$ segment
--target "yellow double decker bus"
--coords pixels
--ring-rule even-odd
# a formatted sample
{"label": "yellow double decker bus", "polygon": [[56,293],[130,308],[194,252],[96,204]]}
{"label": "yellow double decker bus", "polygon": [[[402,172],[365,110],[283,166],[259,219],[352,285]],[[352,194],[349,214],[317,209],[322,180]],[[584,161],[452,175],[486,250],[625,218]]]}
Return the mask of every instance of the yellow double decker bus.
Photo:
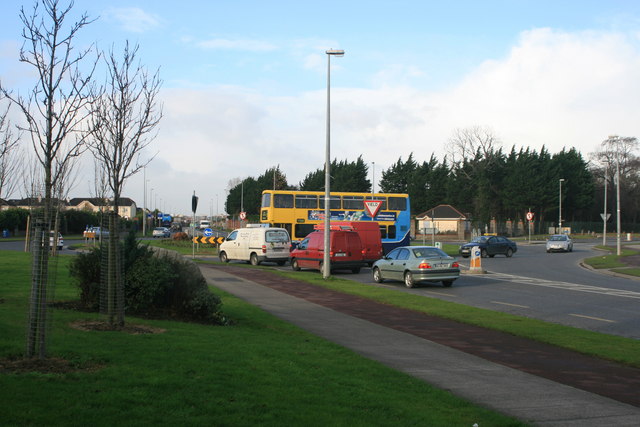
{"label": "yellow double decker bus", "polygon": [[[408,194],[347,192],[330,192],[330,221],[377,221],[380,227],[385,253],[395,247],[410,244],[410,202]],[[293,241],[300,241],[308,234],[314,230],[314,226],[323,222],[325,205],[324,192],[316,191],[265,190],[262,194],[260,221],[271,226],[287,229]],[[368,211],[365,207],[365,202],[373,200],[381,202],[379,210],[372,219]]]}

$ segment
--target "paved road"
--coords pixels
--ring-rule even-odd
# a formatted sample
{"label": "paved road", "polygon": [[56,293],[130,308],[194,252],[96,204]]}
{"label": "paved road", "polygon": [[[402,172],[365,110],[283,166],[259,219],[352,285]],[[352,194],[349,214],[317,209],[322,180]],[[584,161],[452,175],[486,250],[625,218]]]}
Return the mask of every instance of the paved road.
{"label": "paved road", "polygon": [[[511,259],[501,256],[482,259],[482,266],[490,274],[474,275],[465,274],[450,288],[445,288],[438,284],[425,284],[418,288],[408,289],[398,282],[387,282],[378,285],[371,279],[370,269],[364,269],[360,275],[336,272],[341,277],[368,284],[441,299],[462,304],[529,317],[600,332],[640,339],[640,281],[628,278],[616,277],[588,270],[580,266],[580,260],[602,253],[593,249],[593,243],[577,243],[573,253],[559,253],[547,254],[543,245],[520,244],[518,251]],[[469,260],[461,259],[462,264],[468,266]]]}

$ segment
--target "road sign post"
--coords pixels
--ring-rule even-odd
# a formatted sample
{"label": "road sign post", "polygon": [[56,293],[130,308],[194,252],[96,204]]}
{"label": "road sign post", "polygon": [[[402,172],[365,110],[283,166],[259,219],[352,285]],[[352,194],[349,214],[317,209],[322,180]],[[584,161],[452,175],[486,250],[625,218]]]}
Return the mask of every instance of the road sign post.
{"label": "road sign post", "polygon": [[[192,210],[193,214],[192,231],[192,237],[195,237],[195,226],[196,220],[195,220],[198,201],[198,197],[196,196],[195,191],[195,189],[192,198]],[[192,244],[192,259],[196,258],[195,257],[195,246],[196,244],[195,239]]]}

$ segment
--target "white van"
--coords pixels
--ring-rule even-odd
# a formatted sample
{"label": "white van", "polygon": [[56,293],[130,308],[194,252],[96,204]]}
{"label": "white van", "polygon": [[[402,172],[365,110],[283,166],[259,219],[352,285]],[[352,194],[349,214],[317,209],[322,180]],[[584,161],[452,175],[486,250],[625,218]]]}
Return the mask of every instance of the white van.
{"label": "white van", "polygon": [[210,228],[210,221],[208,220],[200,220],[199,224],[199,228],[202,230],[207,229],[205,228]]}
{"label": "white van", "polygon": [[253,265],[258,265],[264,261],[276,262],[279,265],[283,265],[288,260],[291,242],[290,237],[286,229],[269,227],[265,224],[248,224],[246,228],[236,229],[229,234],[219,248],[219,257],[222,262],[227,262],[230,260],[237,260],[248,261]]}

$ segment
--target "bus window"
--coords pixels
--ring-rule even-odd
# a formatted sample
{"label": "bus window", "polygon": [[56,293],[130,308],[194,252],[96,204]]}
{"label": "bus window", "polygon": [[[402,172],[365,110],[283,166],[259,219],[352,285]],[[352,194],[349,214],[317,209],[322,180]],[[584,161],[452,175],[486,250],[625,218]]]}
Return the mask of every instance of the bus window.
{"label": "bus window", "polygon": [[260,205],[264,208],[272,206],[271,205],[271,194],[267,193],[266,193],[262,195],[262,205]]}
{"label": "bus window", "polygon": [[286,229],[290,236],[292,235],[291,224],[289,223],[278,223],[280,224],[275,224],[274,227],[278,228],[282,228]]}
{"label": "bus window", "polygon": [[295,207],[298,208],[314,209],[318,209],[318,197],[315,195],[300,194],[302,195],[295,195]]}
{"label": "bus window", "polygon": [[396,238],[396,226],[394,225],[389,225],[388,228],[387,238],[394,239]]}
{"label": "bus window", "polygon": [[381,235],[381,239],[386,239],[387,237],[387,227],[385,225],[381,225],[379,226]]}
{"label": "bus window", "polygon": [[343,206],[343,210],[364,210],[364,197],[360,196],[342,196]]}
{"label": "bus window", "polygon": [[389,197],[388,200],[388,206],[389,210],[394,210],[405,211],[407,208],[406,198],[402,197]]}
{"label": "bus window", "polygon": [[380,210],[387,210],[387,199],[386,197],[374,196],[368,196],[367,195],[366,200],[371,200],[382,201],[382,203],[380,207]]}
{"label": "bus window", "polygon": [[[339,210],[341,209],[341,200],[340,196],[336,196],[332,195],[330,198],[330,209]],[[320,196],[319,199],[320,205],[320,209],[324,209],[325,205],[325,201],[323,196]]]}
{"label": "bus window", "polygon": [[277,208],[293,208],[293,195],[291,194],[274,194],[274,207]]}
{"label": "bus window", "polygon": [[314,231],[314,224],[295,224],[295,231],[294,235],[296,239],[300,239],[305,237],[310,233]]}

